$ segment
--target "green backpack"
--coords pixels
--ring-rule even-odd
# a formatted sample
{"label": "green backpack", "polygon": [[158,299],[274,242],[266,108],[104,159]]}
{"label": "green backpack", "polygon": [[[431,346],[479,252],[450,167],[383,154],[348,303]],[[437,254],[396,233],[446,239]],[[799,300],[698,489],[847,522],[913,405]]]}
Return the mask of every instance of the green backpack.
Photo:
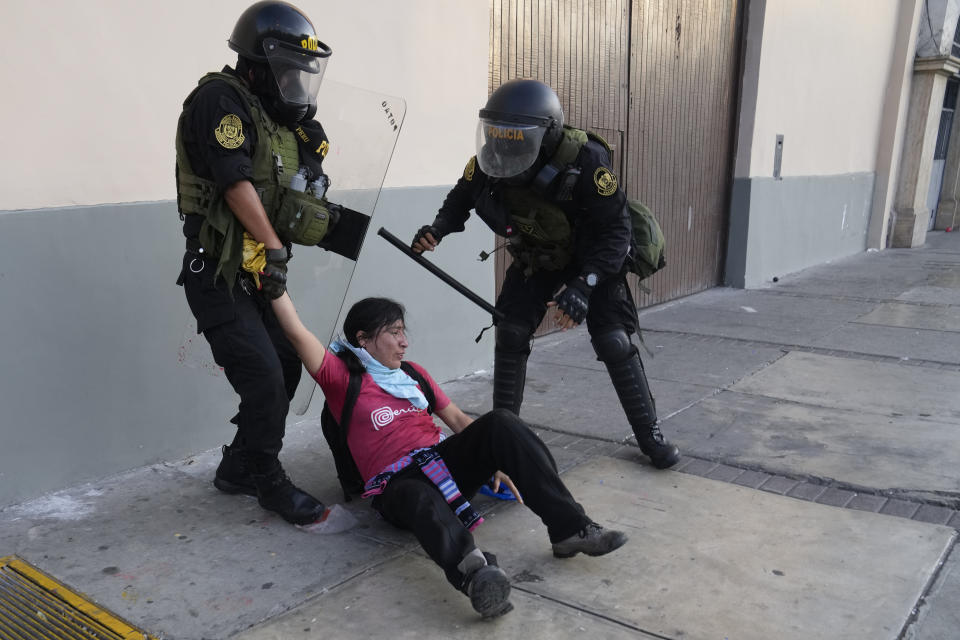
{"label": "green backpack", "polygon": [[652,212],[643,204],[636,200],[628,200],[628,210],[631,218],[633,234],[631,250],[627,258],[629,270],[643,280],[664,267],[666,263],[664,255],[665,240],[660,226]]}
{"label": "green backpack", "polygon": [[[664,267],[666,263],[664,255],[665,241],[661,228],[654,215],[647,206],[637,200],[628,200],[628,210],[632,224],[632,244],[627,260],[628,269],[642,280],[650,276]],[[612,157],[612,150],[608,143],[599,135],[591,131],[586,131],[588,137],[604,146],[607,150]]]}

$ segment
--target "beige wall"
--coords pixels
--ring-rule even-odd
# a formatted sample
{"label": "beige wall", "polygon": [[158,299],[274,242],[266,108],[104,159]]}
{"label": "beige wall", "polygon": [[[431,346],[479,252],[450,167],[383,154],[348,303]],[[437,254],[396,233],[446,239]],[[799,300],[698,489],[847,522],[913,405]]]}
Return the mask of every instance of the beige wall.
{"label": "beige wall", "polygon": [[[725,281],[734,286],[756,287],[813,265],[857,253],[869,247],[882,247],[898,173],[908,106],[917,23],[924,0],[749,0],[747,7],[735,170],[730,209],[730,224]],[[785,135],[780,180],[773,178],[777,134]]]}
{"label": "beige wall", "polygon": [[877,160],[878,139],[890,64],[890,53],[894,46],[900,2],[896,0],[777,0],[766,2],[749,173],[749,177],[772,176],[776,134],[785,135],[781,176],[832,175],[874,171]]}
{"label": "beige wall", "polygon": [[[225,0],[129,2],[118,0],[41,0],[7,4],[0,27],[0,82],[4,96],[0,110],[7,125],[0,155],[0,211],[73,205],[174,199],[173,138],[181,101],[203,73],[234,62],[236,56],[225,44],[237,17],[249,3]],[[406,99],[407,116],[387,179],[387,186],[415,186],[453,183],[472,150],[476,111],[486,99],[489,14],[487,1],[407,0],[395,3],[384,0],[301,0],[295,3],[312,18],[321,39],[334,50],[325,77]]]}

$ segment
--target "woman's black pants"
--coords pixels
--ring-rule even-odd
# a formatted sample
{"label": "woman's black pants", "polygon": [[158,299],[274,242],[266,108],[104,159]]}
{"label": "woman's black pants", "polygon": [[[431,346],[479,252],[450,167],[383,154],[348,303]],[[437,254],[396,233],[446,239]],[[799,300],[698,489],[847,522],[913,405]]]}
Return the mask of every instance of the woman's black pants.
{"label": "woman's black pants", "polygon": [[[437,447],[452,477],[463,495],[470,498],[499,470],[510,476],[526,504],[546,525],[550,541],[557,542],[575,534],[590,522],[580,504],[576,502],[558,475],[556,463],[546,446],[530,428],[510,411],[498,409],[481,416],[460,433],[445,439]],[[472,535],[453,512],[438,489],[414,464],[395,475],[388,483],[383,493],[374,498],[373,507],[395,526],[412,531],[425,551],[444,571],[448,580],[459,589],[465,578],[456,566],[476,547]]]}

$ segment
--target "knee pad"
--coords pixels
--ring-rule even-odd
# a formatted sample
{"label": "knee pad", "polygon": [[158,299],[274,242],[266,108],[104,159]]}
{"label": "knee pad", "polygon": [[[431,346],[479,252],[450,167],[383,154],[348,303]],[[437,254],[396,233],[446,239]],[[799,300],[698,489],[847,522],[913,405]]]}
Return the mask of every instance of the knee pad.
{"label": "knee pad", "polygon": [[632,343],[629,335],[622,327],[616,327],[592,337],[591,342],[598,359],[606,363],[616,363],[627,359],[635,353],[636,349]]}
{"label": "knee pad", "polygon": [[495,337],[496,341],[496,349],[504,352],[523,353],[528,354],[530,351],[530,341],[533,331],[524,326],[518,324],[507,322],[501,322],[497,324]]}

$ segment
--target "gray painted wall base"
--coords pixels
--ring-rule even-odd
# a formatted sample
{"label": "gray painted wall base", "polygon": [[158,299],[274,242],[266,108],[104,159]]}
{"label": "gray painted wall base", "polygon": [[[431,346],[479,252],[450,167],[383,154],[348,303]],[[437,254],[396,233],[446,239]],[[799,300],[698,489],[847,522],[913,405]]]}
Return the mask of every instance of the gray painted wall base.
{"label": "gray painted wall base", "polygon": [[[0,507],[67,486],[158,461],[176,459],[228,442],[234,433],[228,420],[236,411],[237,398],[211,356],[205,339],[197,334],[182,291],[176,284],[184,244],[173,201],[9,212],[0,212],[0,319],[4,377],[0,390]],[[490,320],[483,312],[438,281],[380,238],[369,234],[347,296],[347,304],[367,295],[388,295],[406,304],[411,332],[410,358],[426,365],[439,381],[483,369],[492,362],[492,331],[477,345],[472,339]],[[337,277],[322,251],[299,246],[290,267],[291,291],[306,322],[324,340],[332,331],[340,300],[319,300],[325,280]],[[382,225],[404,239],[432,220],[449,186],[384,190],[370,231]],[[494,298],[493,266],[474,260],[479,249],[493,247],[492,233],[474,220],[467,232],[445,239],[436,261],[482,295]],[[306,416],[318,415],[323,399],[318,391]],[[312,382],[304,375],[298,400],[300,408]],[[288,423],[303,419],[291,412]]]}
{"label": "gray painted wall base", "polygon": [[798,271],[810,266],[865,251],[875,174],[871,172],[828,176],[787,177],[781,180],[770,178],[735,178],[732,191],[728,251],[725,281],[727,285],[744,288],[754,287],[775,277]]}

